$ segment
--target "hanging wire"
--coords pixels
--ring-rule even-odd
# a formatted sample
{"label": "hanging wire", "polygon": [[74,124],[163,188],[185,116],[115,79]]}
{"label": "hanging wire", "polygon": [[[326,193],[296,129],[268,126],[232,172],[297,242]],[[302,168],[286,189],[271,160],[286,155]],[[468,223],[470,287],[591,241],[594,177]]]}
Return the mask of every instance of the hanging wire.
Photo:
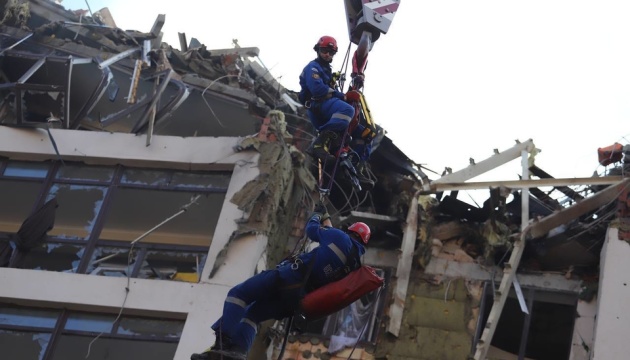
{"label": "hanging wire", "polygon": [[232,75],[228,74],[219,77],[211,82],[202,92],[201,97],[208,107],[210,111],[217,121],[222,128],[226,128],[220,120],[206,99],[204,95],[207,90],[218,81],[225,78],[233,77],[240,78],[240,75]]}
{"label": "hanging wire", "polygon": [[[179,211],[158,224],[131,242],[131,246],[128,254],[127,271],[127,283],[125,289],[125,295],[121,306],[117,316],[112,323],[114,324],[119,320],[125,308],[126,303],[130,290],[131,269],[131,265],[133,258],[133,252],[135,244],[163,225],[187,211],[189,207],[197,202],[201,195],[197,194],[192,197],[190,202],[181,207]],[[100,338],[106,331],[102,331],[89,343],[87,353],[85,359],[89,358],[91,352],[91,348],[94,342]],[[107,257],[112,259],[113,255],[117,255],[120,253],[115,253]],[[104,259],[98,259],[99,263]]]}

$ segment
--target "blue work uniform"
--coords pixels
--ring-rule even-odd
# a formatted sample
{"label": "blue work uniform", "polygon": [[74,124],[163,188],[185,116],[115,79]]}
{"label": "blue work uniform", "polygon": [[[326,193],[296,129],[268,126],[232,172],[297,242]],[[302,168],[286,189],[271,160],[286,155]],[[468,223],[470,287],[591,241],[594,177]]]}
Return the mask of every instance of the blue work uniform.
{"label": "blue work uniform", "polygon": [[[364,246],[339,229],[321,226],[321,214],[314,213],[306,224],[306,233],[311,240],[319,242],[319,246],[311,251],[280,263],[276,269],[264,271],[235,286],[228,292],[224,305],[222,317],[211,326],[218,336],[227,336],[232,344],[248,351],[251,347],[260,322],[271,319],[282,319],[293,315],[298,308],[300,301],[305,294],[326,284],[340,279],[347,274],[343,268],[353,270],[360,266],[360,256],[366,252]],[[357,250],[352,250],[355,245]]]}
{"label": "blue work uniform", "polygon": [[355,113],[354,107],[344,101],[344,94],[332,87],[332,70],[330,64],[317,58],[308,63],[299,76],[299,81],[301,88],[299,95],[299,99],[308,109],[307,113],[310,120],[314,127],[320,132],[328,130],[342,135],[346,130]]}

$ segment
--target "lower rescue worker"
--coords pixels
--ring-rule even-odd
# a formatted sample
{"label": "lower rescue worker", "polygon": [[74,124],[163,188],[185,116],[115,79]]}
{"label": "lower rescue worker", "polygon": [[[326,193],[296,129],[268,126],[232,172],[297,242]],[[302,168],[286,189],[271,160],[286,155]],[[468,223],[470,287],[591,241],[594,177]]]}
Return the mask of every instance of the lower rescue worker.
{"label": "lower rescue worker", "polygon": [[[301,103],[308,109],[307,113],[312,124],[319,133],[313,144],[312,155],[324,162],[333,162],[336,158],[331,152],[332,143],[340,144],[349,125],[355,114],[354,107],[346,101],[359,101],[359,93],[355,91],[349,91],[347,95],[338,90],[334,86],[331,63],[338,50],[337,42],[332,36],[322,36],[313,47],[317,54],[317,58],[309,62],[305,67],[299,77],[301,90],[298,96]],[[359,182],[373,182],[369,179],[359,172]]]}
{"label": "lower rescue worker", "polygon": [[301,300],[305,294],[325,285],[341,279],[361,266],[360,258],[364,253],[371,234],[370,229],[365,223],[359,222],[353,223],[344,231],[333,227],[325,206],[320,203],[315,208],[306,225],[306,234],[313,241],[318,242],[319,246],[309,252],[294,256],[282,262],[274,269],[264,271],[233,287],[228,293],[224,303],[223,314],[212,326],[216,336],[215,344],[211,348],[200,354],[193,354],[190,360],[211,360],[214,354],[221,354],[232,359],[246,359],[247,354],[253,343],[259,323],[271,319],[281,319],[292,316],[299,308]]}

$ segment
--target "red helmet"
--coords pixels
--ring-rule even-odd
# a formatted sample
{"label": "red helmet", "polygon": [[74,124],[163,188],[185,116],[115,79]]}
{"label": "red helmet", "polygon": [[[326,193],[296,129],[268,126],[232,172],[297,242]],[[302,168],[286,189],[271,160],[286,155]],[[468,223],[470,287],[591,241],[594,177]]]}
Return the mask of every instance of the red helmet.
{"label": "red helmet", "polygon": [[321,48],[329,48],[336,52],[338,51],[337,41],[332,37],[330,36],[322,36],[318,41],[313,48],[313,49],[317,51]]}
{"label": "red helmet", "polygon": [[352,231],[360,236],[364,244],[367,244],[370,238],[371,234],[370,227],[369,229],[368,225],[362,222],[356,222],[348,227],[348,231]]}

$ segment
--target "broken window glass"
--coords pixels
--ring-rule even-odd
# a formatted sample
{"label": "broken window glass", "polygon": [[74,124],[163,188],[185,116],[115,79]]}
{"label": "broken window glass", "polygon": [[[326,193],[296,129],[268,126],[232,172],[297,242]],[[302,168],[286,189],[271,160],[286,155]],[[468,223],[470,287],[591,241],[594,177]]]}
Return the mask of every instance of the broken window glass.
{"label": "broken window glass", "polygon": [[65,166],[61,166],[57,172],[56,177],[58,179],[71,179],[88,180],[104,182],[111,182],[114,172],[114,167],[94,166],[87,166],[80,164],[66,164]]}
{"label": "broken window glass", "polygon": [[172,184],[177,187],[183,187],[181,188],[190,187],[217,188],[227,189],[228,186],[231,179],[231,173],[227,172],[204,173],[174,172],[172,180]]}
{"label": "broken window glass", "polygon": [[32,212],[38,197],[41,190],[42,184],[38,182],[31,182],[4,180],[0,179],[0,220],[0,232],[16,233],[24,221]]}
{"label": "broken window glass", "polygon": [[121,179],[121,183],[125,184],[146,185],[152,186],[167,185],[170,183],[171,173],[164,171],[154,170],[132,169],[126,169],[123,174]]}
{"label": "broken window glass", "polygon": [[0,329],[0,337],[1,353],[3,354],[3,358],[11,359],[30,360],[43,360],[46,349],[51,338],[51,334],[49,333]]}
{"label": "broken window glass", "polygon": [[[109,210],[100,237],[104,240],[112,240],[133,241],[174,215],[185,205],[189,204],[196,194],[188,192],[167,191],[133,188],[119,188],[113,195]],[[209,247],[225,195],[224,193],[212,193],[200,196],[196,202],[189,207],[187,211],[174,218],[142,238],[142,243],[163,243]]]}
{"label": "broken window glass", "polygon": [[104,199],[108,189],[102,186],[59,184],[53,184],[48,194],[47,201],[56,196],[59,205],[56,211],[56,216],[54,228],[48,232],[49,235],[64,238],[73,238],[84,239],[88,238],[92,231],[95,220],[100,211]]}
{"label": "broken window glass", "polygon": [[59,311],[53,310],[48,310],[33,308],[12,306],[8,304],[0,304],[0,329],[4,325],[31,327],[43,329],[53,329],[59,316]]}
{"label": "broken window glass", "polygon": [[21,267],[27,269],[44,270],[49,271],[68,272],[75,273],[84,252],[84,246],[78,244],[54,242],[47,242],[39,246],[35,247],[25,254],[24,262]]}
{"label": "broken window glass", "polygon": [[141,271],[138,276],[141,278],[150,278],[165,279],[189,282],[198,282],[207,253],[207,251],[196,253],[176,251],[149,251],[143,260]]}
{"label": "broken window glass", "polygon": [[126,316],[121,318],[119,326],[116,332],[117,334],[132,335],[144,335],[166,337],[172,337],[179,338],[182,333],[184,325],[184,320],[162,320],[138,317],[128,317]]}
{"label": "broken window glass", "polygon": [[55,348],[54,353],[50,360],[87,359],[140,359],[163,360],[173,360],[177,347],[177,339],[174,341],[157,341],[153,339],[149,340],[131,339],[109,338],[102,336],[94,341],[95,336],[90,336],[69,334],[65,334],[60,336]]}
{"label": "broken window glass", "polygon": [[125,169],[120,183],[127,184],[153,186],[163,186],[171,188],[190,188],[211,189],[213,188],[226,190],[231,179],[231,172],[180,172],[153,170],[131,169]]}
{"label": "broken window glass", "polygon": [[64,329],[67,330],[84,331],[100,333],[111,333],[116,316],[112,315],[82,313],[73,313],[69,315]]}
{"label": "broken window glass", "polygon": [[96,248],[93,253],[92,258],[88,266],[87,271],[88,274],[97,275],[123,277],[130,275],[137,260],[136,256],[138,252],[138,248],[134,249],[134,253],[129,265],[129,247],[112,247],[102,246]]}
{"label": "broken window glass", "polygon": [[3,175],[13,177],[23,177],[43,179],[46,178],[50,165],[49,163],[35,162],[9,161]]}
{"label": "broken window glass", "polygon": [[0,353],[3,359],[42,360],[47,347],[51,338],[51,335],[61,311],[35,308],[21,307],[0,303]]}

